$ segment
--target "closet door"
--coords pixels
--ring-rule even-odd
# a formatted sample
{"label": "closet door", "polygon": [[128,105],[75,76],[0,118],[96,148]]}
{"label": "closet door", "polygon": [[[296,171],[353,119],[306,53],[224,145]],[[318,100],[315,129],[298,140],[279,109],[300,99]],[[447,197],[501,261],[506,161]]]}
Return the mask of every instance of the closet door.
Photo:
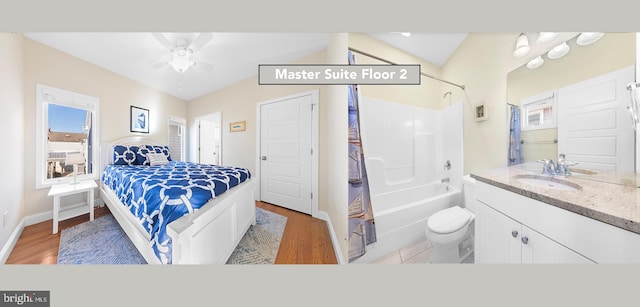
{"label": "closet door", "polygon": [[273,204],[308,214],[312,213],[312,146],[312,107],[313,99],[311,95],[305,95],[264,104],[260,108],[260,170],[261,200]]}

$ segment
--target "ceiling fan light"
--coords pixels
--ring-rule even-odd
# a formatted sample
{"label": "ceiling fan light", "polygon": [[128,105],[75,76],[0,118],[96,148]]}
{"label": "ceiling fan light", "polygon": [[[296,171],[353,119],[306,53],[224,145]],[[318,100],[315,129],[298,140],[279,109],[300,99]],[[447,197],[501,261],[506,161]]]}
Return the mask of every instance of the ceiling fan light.
{"label": "ceiling fan light", "polygon": [[551,42],[552,40],[556,38],[558,34],[555,32],[539,32],[539,35],[537,41],[538,44],[543,44]]}
{"label": "ceiling fan light", "polygon": [[553,48],[548,52],[547,56],[551,59],[557,59],[562,57],[568,53],[570,49],[569,45],[565,42],[563,42],[563,43]]}
{"label": "ceiling fan light", "polygon": [[540,67],[544,62],[543,58],[541,56],[537,56],[537,57],[533,59],[527,63],[526,67],[530,69],[534,69]]}
{"label": "ceiling fan light", "polygon": [[188,49],[184,48],[180,48],[174,51],[172,60],[168,62],[177,72],[181,73],[186,71],[190,67],[196,63],[191,58],[192,51]]}
{"label": "ceiling fan light", "polygon": [[519,58],[527,54],[530,50],[530,48],[527,36],[523,33],[521,33],[516,42],[516,47],[513,53],[513,57]]}
{"label": "ceiling fan light", "polygon": [[584,32],[580,34],[576,40],[577,45],[578,45],[582,46],[591,44],[595,42],[601,38],[604,34],[605,33],[599,32]]}

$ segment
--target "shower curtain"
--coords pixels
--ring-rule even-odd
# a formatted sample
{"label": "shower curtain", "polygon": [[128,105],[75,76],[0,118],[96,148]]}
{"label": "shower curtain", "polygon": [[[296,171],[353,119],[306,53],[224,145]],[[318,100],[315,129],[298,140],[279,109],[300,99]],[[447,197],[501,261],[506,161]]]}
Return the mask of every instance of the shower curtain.
{"label": "shower curtain", "polygon": [[517,106],[511,106],[510,127],[509,141],[508,158],[508,166],[519,164],[523,163],[523,159],[521,146],[520,129],[520,108]]}
{"label": "shower curtain", "polygon": [[[375,225],[371,206],[369,189],[364,161],[364,155],[361,142],[359,126],[359,114],[358,110],[359,96],[357,85],[349,85],[349,94],[348,98],[349,106],[348,110],[349,114],[349,144],[348,148],[349,162],[349,203],[348,207],[349,221],[349,239],[348,243],[349,247],[349,262],[356,260],[366,253],[366,246],[376,241]],[[349,50],[349,64],[355,64],[355,58],[352,52]]]}

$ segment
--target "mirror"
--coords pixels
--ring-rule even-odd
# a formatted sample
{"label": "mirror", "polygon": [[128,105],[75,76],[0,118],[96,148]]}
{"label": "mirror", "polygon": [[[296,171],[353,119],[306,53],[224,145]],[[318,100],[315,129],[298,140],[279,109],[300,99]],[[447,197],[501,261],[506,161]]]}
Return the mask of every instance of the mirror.
{"label": "mirror", "polygon": [[[626,89],[627,84],[635,80],[636,33],[607,33],[595,42],[587,45],[577,43],[578,32],[566,41],[570,49],[563,57],[551,59],[547,53],[542,54],[543,64],[535,69],[528,68],[526,64],[508,73],[507,78],[507,104],[519,106],[521,147],[523,162],[521,166],[542,170],[541,165],[535,161],[542,159],[552,159],[556,161],[560,153],[565,154],[568,161],[576,161],[580,164],[573,167],[575,175],[596,178],[598,173],[635,173],[635,132],[631,124],[631,118],[626,107],[630,100],[630,94]],[[618,91],[600,93],[600,89],[608,86],[613,82]],[[610,135],[612,125],[617,126],[624,136]],[[507,107],[507,122],[511,123],[511,107]],[[601,135],[599,131],[584,132],[592,128],[608,131]],[[606,77],[618,72],[623,73],[612,79]],[[528,54],[527,59],[534,59],[539,54]],[[558,43],[553,43],[543,51],[549,50]],[[623,160],[631,162],[615,162],[614,159]],[[615,122],[609,123],[609,118]],[[616,156],[613,160],[610,155]]]}

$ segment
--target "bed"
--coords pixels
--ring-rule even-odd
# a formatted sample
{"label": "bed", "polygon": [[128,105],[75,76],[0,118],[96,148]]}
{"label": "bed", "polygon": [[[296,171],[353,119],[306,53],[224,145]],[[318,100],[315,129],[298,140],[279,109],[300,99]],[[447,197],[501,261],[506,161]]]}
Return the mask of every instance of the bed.
{"label": "bed", "polygon": [[101,168],[100,195],[124,231],[149,264],[224,264],[251,225],[255,225],[255,210],[254,185],[249,171],[244,168],[215,166],[185,162],[171,161],[162,165],[149,165],[149,160],[141,162],[146,154],[133,154],[129,151],[123,152],[121,148],[148,148],[147,152],[164,153],[170,160],[170,154],[167,147],[155,141],[139,137],[129,137],[101,145]]}

